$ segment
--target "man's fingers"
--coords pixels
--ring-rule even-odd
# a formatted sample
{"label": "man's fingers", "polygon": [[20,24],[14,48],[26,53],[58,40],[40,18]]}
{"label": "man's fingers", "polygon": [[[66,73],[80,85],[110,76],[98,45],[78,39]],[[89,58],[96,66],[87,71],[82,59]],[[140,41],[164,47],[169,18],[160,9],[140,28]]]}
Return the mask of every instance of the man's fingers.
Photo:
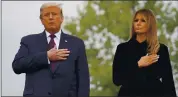
{"label": "man's fingers", "polygon": [[71,52],[67,50],[69,49],[60,49],[56,52],[62,54],[69,54]]}
{"label": "man's fingers", "polygon": [[51,50],[53,50],[53,54],[55,54],[56,60],[66,60],[69,55],[70,51],[67,50],[69,49],[60,49],[58,50],[54,48]]}
{"label": "man's fingers", "polygon": [[68,51],[68,49],[58,49],[58,52],[64,51]]}
{"label": "man's fingers", "polygon": [[68,54],[71,52],[69,51],[64,51],[61,53]]}
{"label": "man's fingers", "polygon": [[68,58],[64,57],[59,57],[58,60],[66,60]]}
{"label": "man's fingers", "polygon": [[55,56],[65,57],[69,56],[69,54],[58,54]]}
{"label": "man's fingers", "polygon": [[69,54],[63,54],[60,56],[65,57],[69,56]]}
{"label": "man's fingers", "polygon": [[69,54],[70,52],[71,51],[62,50],[58,50],[57,53],[62,54]]}

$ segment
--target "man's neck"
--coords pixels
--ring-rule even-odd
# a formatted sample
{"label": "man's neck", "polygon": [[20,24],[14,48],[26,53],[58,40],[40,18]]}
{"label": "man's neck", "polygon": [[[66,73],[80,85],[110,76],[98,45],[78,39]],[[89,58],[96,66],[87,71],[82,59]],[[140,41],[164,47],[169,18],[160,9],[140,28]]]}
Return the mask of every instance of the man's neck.
{"label": "man's neck", "polygon": [[59,32],[59,30],[50,30],[44,29],[51,34],[55,34]]}

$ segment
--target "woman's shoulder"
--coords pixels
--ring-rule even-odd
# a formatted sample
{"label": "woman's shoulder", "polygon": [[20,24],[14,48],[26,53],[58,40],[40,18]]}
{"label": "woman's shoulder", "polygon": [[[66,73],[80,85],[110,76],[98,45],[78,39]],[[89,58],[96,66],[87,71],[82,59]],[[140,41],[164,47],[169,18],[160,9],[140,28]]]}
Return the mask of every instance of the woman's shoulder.
{"label": "woman's shoulder", "polygon": [[126,49],[128,46],[128,42],[123,42],[117,45],[117,49]]}
{"label": "woman's shoulder", "polygon": [[127,42],[123,42],[119,44],[118,45],[118,46],[123,47],[127,45],[129,43]]}
{"label": "woman's shoulder", "polygon": [[160,51],[168,51],[168,48],[165,44],[161,43],[160,44]]}

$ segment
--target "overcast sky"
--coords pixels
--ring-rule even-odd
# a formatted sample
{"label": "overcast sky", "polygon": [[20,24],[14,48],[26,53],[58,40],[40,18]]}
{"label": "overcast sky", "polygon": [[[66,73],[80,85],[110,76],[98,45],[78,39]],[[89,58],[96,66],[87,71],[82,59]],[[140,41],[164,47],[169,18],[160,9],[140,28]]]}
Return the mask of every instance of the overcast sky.
{"label": "overcast sky", "polygon": [[[39,14],[41,5],[45,2],[50,2],[48,1],[2,1],[2,57],[2,96],[18,96],[22,95],[24,87],[25,78],[24,74],[18,75],[14,74],[12,70],[12,60],[13,60],[16,53],[19,48],[20,44],[20,39],[25,35],[34,33],[38,33],[42,32],[44,28],[43,27],[39,19]],[[77,12],[76,10],[77,6],[81,6],[83,1],[58,1],[58,3],[62,3],[63,5],[63,10],[64,16],[68,16],[75,17],[77,16]]]}

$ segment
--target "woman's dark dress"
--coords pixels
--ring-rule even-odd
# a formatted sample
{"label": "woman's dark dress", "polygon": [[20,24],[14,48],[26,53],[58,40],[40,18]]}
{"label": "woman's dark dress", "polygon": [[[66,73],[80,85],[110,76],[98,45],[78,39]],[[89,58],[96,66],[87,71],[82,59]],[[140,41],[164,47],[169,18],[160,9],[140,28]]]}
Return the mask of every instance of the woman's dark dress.
{"label": "woman's dark dress", "polygon": [[117,46],[117,48],[114,59],[113,64],[113,83],[118,86],[121,85],[120,92],[119,90],[118,96],[176,96],[175,88],[173,78],[171,66],[169,56],[168,49],[164,44],[160,44],[160,49],[158,53],[159,57],[158,61],[155,63],[147,67],[141,68],[138,67],[138,63],[137,63],[141,57],[146,55],[147,54],[146,49],[147,49],[147,45],[146,41],[140,43],[134,38],[125,43],[122,43]]}

